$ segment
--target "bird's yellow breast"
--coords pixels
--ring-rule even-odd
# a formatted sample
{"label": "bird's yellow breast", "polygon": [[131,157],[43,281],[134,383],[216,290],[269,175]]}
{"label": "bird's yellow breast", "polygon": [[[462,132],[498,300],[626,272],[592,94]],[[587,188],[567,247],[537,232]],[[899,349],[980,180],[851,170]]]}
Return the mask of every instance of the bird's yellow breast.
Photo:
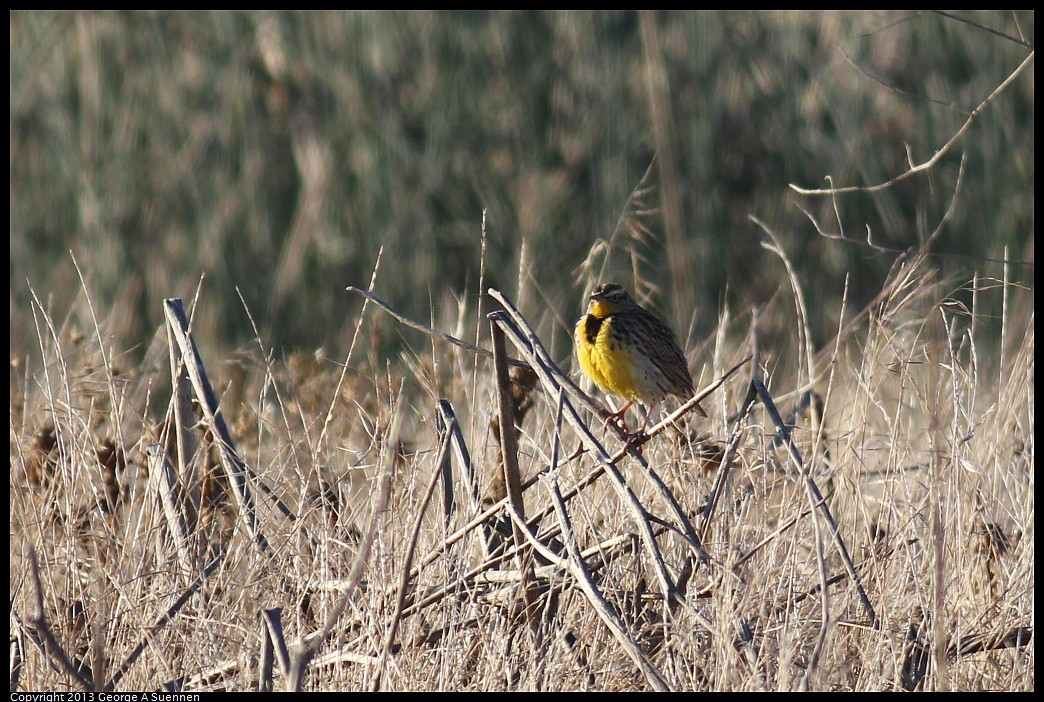
{"label": "bird's yellow breast", "polygon": [[609,316],[598,318],[595,313],[582,316],[575,329],[574,337],[577,357],[583,372],[603,390],[620,396],[629,401],[638,401],[633,361],[630,352],[615,339],[612,330],[613,318]]}

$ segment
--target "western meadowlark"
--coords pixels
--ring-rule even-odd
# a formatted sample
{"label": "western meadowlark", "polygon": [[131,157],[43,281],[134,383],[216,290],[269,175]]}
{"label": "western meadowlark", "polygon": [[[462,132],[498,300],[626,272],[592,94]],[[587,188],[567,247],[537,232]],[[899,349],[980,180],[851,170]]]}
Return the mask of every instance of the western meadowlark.
{"label": "western meadowlark", "polygon": [[[687,401],[696,391],[676,335],[669,325],[654,313],[640,306],[622,286],[614,283],[602,283],[591,293],[588,310],[579,320],[574,331],[574,342],[581,369],[602,390],[622,397],[628,402],[609,418],[622,418],[627,409],[636,402],[645,405],[646,413],[642,431],[648,423],[652,408],[672,395]],[[705,417],[705,411],[698,404],[694,407]]]}

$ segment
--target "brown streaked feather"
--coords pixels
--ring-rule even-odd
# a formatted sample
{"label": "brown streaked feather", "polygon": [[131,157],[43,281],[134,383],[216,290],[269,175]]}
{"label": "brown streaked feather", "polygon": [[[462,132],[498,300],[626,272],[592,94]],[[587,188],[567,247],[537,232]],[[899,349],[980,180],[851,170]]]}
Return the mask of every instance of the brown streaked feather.
{"label": "brown streaked feather", "polygon": [[636,316],[636,321],[648,327],[648,345],[645,351],[669,382],[669,392],[686,400],[694,394],[695,388],[687,366],[687,361],[676,336],[671,328],[659,318],[643,309]]}

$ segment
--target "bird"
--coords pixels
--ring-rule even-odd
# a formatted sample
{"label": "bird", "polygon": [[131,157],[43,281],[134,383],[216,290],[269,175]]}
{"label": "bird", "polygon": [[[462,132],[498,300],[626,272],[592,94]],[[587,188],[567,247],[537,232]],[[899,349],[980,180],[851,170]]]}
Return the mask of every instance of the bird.
{"label": "bird", "polygon": [[[618,419],[626,430],[623,415],[635,403],[645,405],[646,413],[640,435],[644,432],[653,407],[672,396],[687,400],[695,394],[695,388],[676,334],[666,321],[638,304],[623,286],[607,281],[598,285],[590,295],[587,309],[577,322],[574,333],[575,350],[581,370],[603,391],[623,398],[627,403],[619,410],[609,415],[606,420]],[[703,417],[707,415],[700,405],[696,403],[695,408]]]}

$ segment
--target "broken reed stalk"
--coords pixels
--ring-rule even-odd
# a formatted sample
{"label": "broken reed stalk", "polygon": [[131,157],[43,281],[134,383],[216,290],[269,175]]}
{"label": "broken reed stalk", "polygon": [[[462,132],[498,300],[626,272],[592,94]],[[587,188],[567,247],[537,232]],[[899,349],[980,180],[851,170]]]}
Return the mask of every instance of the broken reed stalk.
{"label": "broken reed stalk", "polygon": [[188,320],[181,299],[169,298],[164,301],[164,311],[168,326],[174,342],[178,347],[187,372],[191,380],[205,420],[212,431],[218,447],[220,459],[239,509],[239,514],[249,534],[262,554],[270,551],[267,539],[258,526],[253,497],[246,479],[247,467],[234,448],[234,444],[218,405],[217,398],[206,374],[203,363],[190,332]]}
{"label": "broken reed stalk", "polygon": [[[518,443],[508,370],[504,332],[491,316],[491,331],[493,343],[495,372],[497,384],[498,409],[503,473],[508,500],[513,512],[521,516],[525,524],[525,505],[518,461]],[[523,577],[521,585],[526,618],[534,634],[539,638],[538,593],[532,574],[533,565],[530,549],[520,549],[524,541],[522,533],[513,521],[514,541],[518,549],[518,565]]]}
{"label": "broken reed stalk", "polygon": [[274,663],[278,662],[281,673],[285,676],[289,675],[290,665],[290,658],[281,620],[282,609],[278,608],[262,609],[261,615],[262,637],[262,652],[259,665],[259,687],[261,692],[271,692],[274,687],[273,671]]}
{"label": "broken reed stalk", "polygon": [[[473,466],[468,448],[451,403],[441,398],[436,404],[436,427],[439,432],[451,432],[452,446],[461,470],[465,477],[470,507],[470,514],[480,514],[483,510],[479,492],[479,482]],[[491,528],[484,521],[482,540],[484,550],[487,556],[492,555],[494,550],[491,538]],[[451,495],[444,500],[447,505],[452,504],[452,496],[453,486],[451,477],[448,484],[444,481],[445,488]],[[449,476],[452,471],[451,461],[447,455],[444,475]],[[450,528],[450,521],[447,515],[446,528]],[[444,542],[443,548],[447,548],[449,544]]]}
{"label": "broken reed stalk", "polygon": [[[197,462],[192,460],[198,445],[194,430],[197,423],[191,400],[191,384],[181,347],[176,341],[173,325],[167,323],[166,327],[172,384],[172,401],[174,412],[173,428],[177,454],[177,472],[186,496],[184,504],[188,531],[194,532],[202,497],[202,483]],[[164,439],[164,446],[169,445]]]}
{"label": "broken reed stalk", "polygon": [[472,511],[476,513],[481,509],[481,503],[479,495],[479,483],[472,464],[469,452],[453,407],[448,401],[442,399],[437,402],[436,408],[437,412],[436,416],[441,427],[441,431],[449,431],[452,438],[452,446],[457,459],[467,479],[468,494]]}
{"label": "broken reed stalk", "polygon": [[[440,463],[436,465],[436,469],[442,477],[443,505],[443,512],[445,525],[448,530],[452,515],[456,508],[453,486],[451,455],[447,452],[442,454]],[[449,435],[454,439],[459,435],[459,429],[451,404],[444,399],[437,402],[435,415],[436,433],[440,443]]]}
{"label": "broken reed stalk", "polygon": [[175,546],[181,571],[186,574],[195,572],[195,549],[192,548],[190,535],[193,531],[187,525],[185,516],[183,490],[176,473],[165,452],[162,444],[150,444],[146,450],[149,461],[149,481],[156,493],[170,534]]}
{"label": "broken reed stalk", "polygon": [[[183,365],[183,370],[178,376],[187,374],[202,411],[204,420],[216,441],[221,462],[244,520],[248,526],[256,523],[253,498],[246,483],[247,476],[252,479],[260,492],[271,501],[272,505],[291,522],[297,522],[297,517],[281,498],[240,458],[221,412],[201,358],[195,346],[180,299],[171,298],[164,301],[164,310],[173,344],[177,346],[177,353],[172,352],[170,357]],[[195,521],[199,504],[192,504],[191,500],[195,499],[193,484],[184,486],[186,479],[182,477],[182,483],[189,494],[189,502],[185,502],[187,511],[186,520],[190,527]],[[263,534],[256,534],[248,528],[256,543],[263,543],[262,552],[268,553],[267,541]],[[314,547],[318,542],[302,527]],[[244,504],[249,508],[244,513]]]}
{"label": "broken reed stalk", "polygon": [[[444,528],[448,529],[455,509],[455,500],[453,486],[452,462],[448,453],[443,456],[441,464],[435,467],[441,479]],[[442,431],[445,427],[441,424],[441,420],[436,420],[437,427],[436,428],[440,441],[442,438]]]}

